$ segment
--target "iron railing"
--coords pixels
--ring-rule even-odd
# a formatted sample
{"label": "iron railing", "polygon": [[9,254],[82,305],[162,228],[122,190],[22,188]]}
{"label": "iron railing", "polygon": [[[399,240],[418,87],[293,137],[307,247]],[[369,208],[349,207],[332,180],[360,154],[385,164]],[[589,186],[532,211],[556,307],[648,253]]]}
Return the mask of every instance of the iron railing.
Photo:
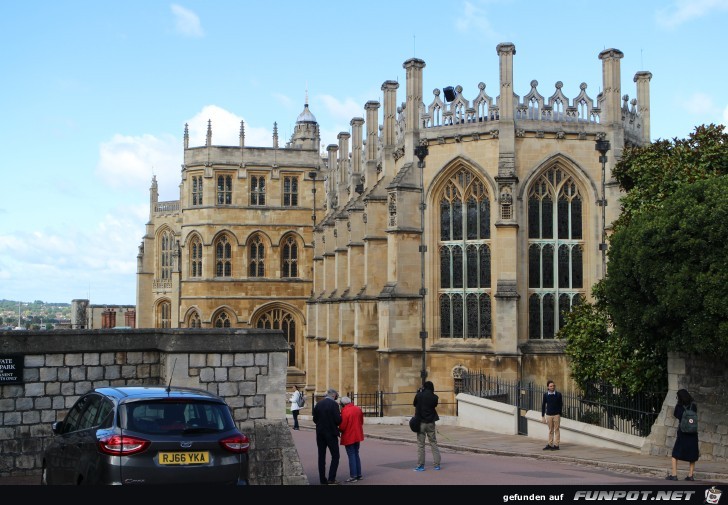
{"label": "iron railing", "polygon": [[[410,415],[414,413],[414,408],[412,404],[417,391],[388,392],[381,391],[377,391],[372,393],[347,393],[354,403],[362,409],[365,417],[380,417],[402,415]],[[448,400],[448,398],[454,398],[453,391],[436,391],[439,397],[438,408],[438,412],[456,408],[456,402]],[[313,404],[322,399],[325,395],[313,393],[312,396]]]}
{"label": "iron railing", "polygon": [[[595,382],[589,385],[585,391],[562,391],[563,403],[562,417],[626,433],[643,437],[648,435],[661,409],[666,392],[646,392],[635,394],[628,393],[606,383]],[[484,398],[491,399],[516,406],[523,410],[541,411],[543,395],[548,389],[544,386],[530,382],[510,381],[487,375],[481,372],[463,373],[461,378],[456,380],[455,393],[465,393]]]}

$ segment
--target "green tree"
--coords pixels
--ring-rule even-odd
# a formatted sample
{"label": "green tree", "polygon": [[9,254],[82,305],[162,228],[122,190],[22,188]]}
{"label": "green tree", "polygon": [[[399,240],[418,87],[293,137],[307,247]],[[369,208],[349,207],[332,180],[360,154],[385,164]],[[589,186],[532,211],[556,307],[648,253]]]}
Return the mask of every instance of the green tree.
{"label": "green tree", "polygon": [[668,350],[725,355],[728,316],[721,300],[728,270],[726,247],[728,243],[725,178],[728,173],[728,136],[724,132],[724,125],[697,126],[687,139],[659,140],[647,146],[626,149],[612,172],[625,194],[621,200],[622,210],[610,239],[608,274],[593,290],[594,303],[584,303],[567,316],[567,323],[557,337],[567,339],[566,353],[570,357],[574,379],[583,389],[590,381],[603,380],[632,391],[662,391],[666,384],[666,354]]}
{"label": "green tree", "polygon": [[628,224],[632,217],[643,211],[659,208],[664,200],[675,192],[682,185],[705,179],[728,174],[728,134],[724,133],[725,126],[711,124],[696,127],[687,139],[659,140],[647,146],[628,148],[624,150],[622,158],[614,167],[613,176],[626,193],[620,200],[622,208],[620,216],[615,223],[614,229],[618,229],[622,226]]}
{"label": "green tree", "polygon": [[614,326],[628,345],[648,345],[664,355],[667,351],[678,351],[723,358],[728,357],[728,304],[725,300],[728,279],[728,176],[720,176],[681,185],[657,206],[633,216],[629,224],[616,231],[610,239],[608,276],[605,280],[605,297]]}

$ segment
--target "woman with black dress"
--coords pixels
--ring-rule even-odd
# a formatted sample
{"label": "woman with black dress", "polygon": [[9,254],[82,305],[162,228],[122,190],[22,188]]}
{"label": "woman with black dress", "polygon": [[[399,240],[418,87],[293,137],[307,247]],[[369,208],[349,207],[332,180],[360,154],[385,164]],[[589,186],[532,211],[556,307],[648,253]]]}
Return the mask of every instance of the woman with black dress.
{"label": "woman with black dress", "polygon": [[[677,475],[677,460],[689,462],[689,466],[688,475],[685,480],[690,481],[694,481],[695,462],[699,459],[699,454],[698,433],[685,433],[681,431],[678,423],[677,435],[672,452],[672,473],[665,478],[668,480],[678,480]],[[685,389],[680,389],[677,393],[677,403],[674,409],[674,417],[680,420],[686,408],[693,404],[693,410],[697,413],[697,407],[694,403],[691,394]]]}

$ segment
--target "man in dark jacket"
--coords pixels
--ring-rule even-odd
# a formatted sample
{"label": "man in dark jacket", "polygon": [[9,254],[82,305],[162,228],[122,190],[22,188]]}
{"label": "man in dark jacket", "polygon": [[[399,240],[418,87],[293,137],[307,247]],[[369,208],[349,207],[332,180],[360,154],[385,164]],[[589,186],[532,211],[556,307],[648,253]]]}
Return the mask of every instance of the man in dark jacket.
{"label": "man in dark jacket", "polygon": [[[337,401],[338,397],[338,392],[334,389],[328,389],[325,397],[314,405],[313,410],[313,421],[316,426],[316,439],[318,451],[318,466],[321,485],[334,485],[339,483],[336,478],[340,458],[339,443],[339,426],[342,420],[339,405]],[[326,454],[327,448],[331,455],[331,462],[327,479],[326,472]]]}
{"label": "man in dark jacket", "polygon": [[429,439],[434,465],[434,470],[440,470],[441,459],[436,437],[436,423],[439,419],[436,409],[439,398],[434,392],[434,384],[430,381],[426,381],[416,395],[413,402],[415,409],[415,413],[421,420],[419,433],[417,434],[418,456],[417,466],[414,470],[420,472],[425,471],[425,437]]}
{"label": "man in dark jacket", "polygon": [[543,450],[559,450],[560,436],[560,417],[562,413],[563,401],[561,393],[556,391],[554,381],[550,380],[547,383],[547,392],[543,394],[542,407],[542,422],[548,425],[549,432],[548,439],[548,444]]}

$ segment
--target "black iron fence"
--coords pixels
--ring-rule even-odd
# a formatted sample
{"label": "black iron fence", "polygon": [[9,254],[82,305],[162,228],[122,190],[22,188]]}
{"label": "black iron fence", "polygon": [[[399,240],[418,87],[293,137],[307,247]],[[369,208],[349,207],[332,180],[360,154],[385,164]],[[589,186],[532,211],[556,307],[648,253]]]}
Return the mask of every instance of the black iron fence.
{"label": "black iron fence", "polygon": [[[588,386],[586,391],[562,392],[563,400],[562,417],[642,437],[649,435],[651,428],[661,409],[666,392],[648,392],[631,394],[606,383],[593,383]],[[455,393],[465,393],[498,401],[518,407],[523,410],[541,411],[543,395],[548,389],[542,385],[536,385],[531,382],[510,381],[487,375],[481,372],[464,373],[461,378],[456,379]]]}
{"label": "black iron fence", "polygon": [[[347,393],[354,403],[362,409],[365,417],[380,417],[402,415],[410,415],[414,413],[414,408],[412,404],[417,391],[388,392],[378,391],[371,393]],[[456,408],[452,391],[436,391],[439,397],[438,408],[438,412]],[[314,403],[323,398],[324,394],[314,394],[312,397]]]}

